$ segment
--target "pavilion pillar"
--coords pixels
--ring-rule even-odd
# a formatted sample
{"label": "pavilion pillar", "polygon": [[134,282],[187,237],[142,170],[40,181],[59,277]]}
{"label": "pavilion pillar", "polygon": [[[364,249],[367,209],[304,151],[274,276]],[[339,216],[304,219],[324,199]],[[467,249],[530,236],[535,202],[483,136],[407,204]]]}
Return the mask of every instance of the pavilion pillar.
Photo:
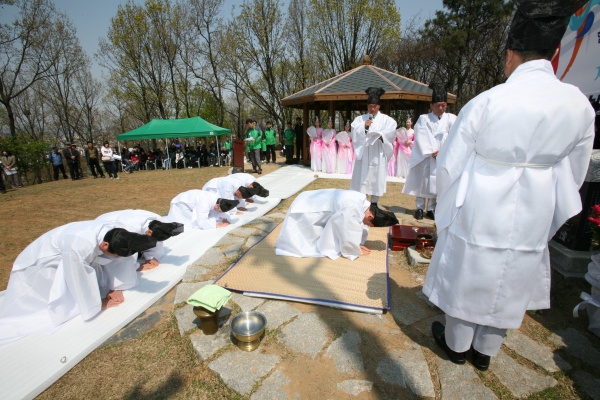
{"label": "pavilion pillar", "polygon": [[333,125],[333,129],[337,129],[335,127],[336,122],[335,115],[335,103],[334,101],[330,101],[329,103],[329,107],[328,114],[329,112],[329,117],[332,117]]}
{"label": "pavilion pillar", "polygon": [[309,122],[309,116],[308,103],[303,103],[303,131],[302,144],[303,152],[302,150],[303,158],[303,164],[310,167],[310,159],[309,146],[307,138],[307,130]]}
{"label": "pavilion pillar", "polygon": [[383,114],[390,115],[390,100],[384,100],[382,110]]}

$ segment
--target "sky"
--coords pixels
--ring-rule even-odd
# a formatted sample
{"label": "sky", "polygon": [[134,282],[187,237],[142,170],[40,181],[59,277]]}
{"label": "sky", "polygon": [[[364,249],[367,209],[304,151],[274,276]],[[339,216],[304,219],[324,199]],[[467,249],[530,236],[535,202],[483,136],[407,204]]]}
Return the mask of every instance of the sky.
{"label": "sky", "polygon": [[[99,38],[106,37],[111,18],[115,16],[119,5],[126,3],[126,0],[55,0],[54,4],[59,11],[63,12],[70,18],[74,25],[81,45],[92,60],[92,73],[96,78],[101,79],[104,70],[94,59],[94,55],[97,51]],[[442,9],[442,0],[396,0],[402,17],[402,23],[409,21],[414,16],[419,16],[423,22],[428,18],[433,17],[436,10]],[[3,6],[0,9],[0,23],[8,23],[14,20],[17,15],[17,7]],[[223,8],[226,18],[230,15],[230,10],[242,1],[226,0]],[[145,0],[133,0],[138,4],[143,4]]]}

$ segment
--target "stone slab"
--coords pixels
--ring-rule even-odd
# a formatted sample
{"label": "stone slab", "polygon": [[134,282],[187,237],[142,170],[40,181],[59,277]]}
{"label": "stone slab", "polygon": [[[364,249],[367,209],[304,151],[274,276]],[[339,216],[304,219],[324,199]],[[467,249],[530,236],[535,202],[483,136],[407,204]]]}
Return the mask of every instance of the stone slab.
{"label": "stone slab", "polygon": [[409,325],[426,317],[427,313],[421,306],[420,300],[418,304],[411,296],[401,296],[397,295],[392,297],[392,305],[390,313],[404,325]]}
{"label": "stone slab", "polygon": [[596,252],[582,251],[576,251],[569,249],[565,246],[551,239],[548,246],[550,255],[550,260],[552,268],[558,272],[566,278],[583,278],[587,272],[587,267],[590,261],[591,257]]}
{"label": "stone slab", "polygon": [[214,247],[218,247],[241,243],[242,244],[244,243],[244,239],[240,237],[232,236],[228,234],[223,237]]}
{"label": "stone slab", "polygon": [[281,219],[285,218],[286,213],[282,213],[278,212],[279,213],[274,213],[266,215],[270,218]]}
{"label": "stone slab", "polygon": [[434,310],[439,309],[436,305],[432,303],[429,299],[422,291],[418,291],[416,294],[418,298],[422,300],[430,309]]}
{"label": "stone slab", "polygon": [[194,265],[209,266],[219,265],[224,258],[224,254],[216,247],[212,247],[205,252],[204,255],[197,260],[193,263]]}
{"label": "stone slab", "polygon": [[252,223],[254,228],[255,227],[254,224],[265,223],[270,224],[268,223],[273,223],[274,221],[273,219],[269,218],[271,216],[264,216],[262,217],[257,218],[253,220],[252,219],[251,225]]}
{"label": "stone slab", "polygon": [[418,264],[430,264],[431,260],[423,257],[415,250],[415,246],[411,246],[407,248],[406,247],[406,252],[408,261],[410,266],[415,266]]}
{"label": "stone slab", "polygon": [[276,329],[296,316],[302,313],[287,303],[280,301],[267,301],[256,309],[267,317],[267,329]]}
{"label": "stone slab", "polygon": [[346,380],[337,384],[337,389],[351,395],[356,396],[363,392],[370,392],[373,386],[373,382],[365,380]]}
{"label": "stone slab", "polygon": [[263,236],[255,235],[249,237],[246,242],[246,246],[247,248],[251,248],[252,247],[263,239]]}
{"label": "stone slab", "polygon": [[195,282],[201,280],[204,274],[210,272],[210,270],[200,265],[191,265],[187,267],[187,268],[182,280],[184,283]]}
{"label": "stone slab", "polygon": [[207,285],[215,282],[212,280],[208,281],[189,283],[181,283],[177,286],[175,295],[174,304],[182,303],[187,301],[190,296],[198,290]]}
{"label": "stone slab", "polygon": [[363,360],[358,346],[360,343],[360,336],[355,332],[349,331],[333,341],[326,351],[325,356],[332,359],[338,371],[344,373],[354,375],[364,370]]}
{"label": "stone slab", "polygon": [[253,228],[242,227],[231,230],[229,234],[231,235],[245,238],[250,236],[255,233],[255,229]]}
{"label": "stone slab", "polygon": [[408,387],[415,395],[423,397],[435,397],[435,390],[432,382],[427,363],[421,350],[420,346],[414,343],[405,342],[405,349],[393,351],[391,354],[379,363],[376,371],[383,381],[396,386],[404,387]]}
{"label": "stone slab", "polygon": [[497,356],[492,358],[490,366],[491,371],[496,375],[501,383],[517,398],[522,398],[556,385],[557,381],[552,377],[541,374],[523,366],[506,354],[501,349]]}
{"label": "stone slab", "polygon": [[243,395],[249,394],[257,381],[269,373],[276,366],[279,361],[279,357],[275,355],[261,353],[257,351],[253,352],[246,352],[237,350],[225,354],[213,361],[208,365],[211,370],[218,374],[225,384],[232,389]]}
{"label": "stone slab", "polygon": [[576,382],[580,385],[584,392],[588,395],[594,400],[600,400],[600,379],[595,378],[588,373],[581,371],[577,371],[574,375]]}
{"label": "stone slab", "polygon": [[[445,314],[438,314],[438,315],[428,318],[425,322],[423,326],[416,326],[414,327],[424,335],[429,337],[433,337],[431,329],[432,324],[436,321],[441,323],[445,325]],[[422,325],[421,323],[418,325]]]}
{"label": "stone slab", "polygon": [[229,259],[230,258],[237,257],[242,249],[243,241],[240,243],[233,244],[225,248],[223,254],[224,252],[225,257]]}
{"label": "stone slab", "polygon": [[147,313],[145,312],[134,320],[120,331],[112,336],[101,345],[105,346],[118,343],[136,338],[154,328],[161,320],[161,311],[155,311],[147,315],[143,315]]}
{"label": "stone slab", "polygon": [[483,384],[471,365],[467,363],[462,365],[458,365],[453,363],[445,357],[439,359],[438,369],[438,373],[440,381],[441,391],[441,400],[467,399],[480,400],[488,400],[497,399],[496,395],[488,388]]}
{"label": "stone slab", "polygon": [[217,351],[231,343],[230,336],[231,332],[228,324],[218,330],[216,334],[212,335],[205,335],[200,331],[193,333],[190,337],[191,342],[195,352],[201,361],[205,361],[217,352]]}
{"label": "stone slab", "polygon": [[568,328],[567,330],[557,331],[550,336],[549,340],[558,346],[565,347],[566,351],[595,368],[600,368],[600,352],[589,341],[584,334],[573,328]]}
{"label": "stone slab", "polygon": [[[201,325],[199,319],[193,312],[193,305],[186,304],[185,306],[175,310],[175,315],[181,336],[183,336],[191,331],[199,329]],[[231,315],[232,310],[228,307],[224,306],[220,311],[219,316],[219,326],[221,327],[226,324],[228,320]]]}
{"label": "stone slab", "polygon": [[509,348],[513,350],[521,356],[552,373],[562,370],[570,370],[571,366],[558,355],[553,353],[552,349],[537,342],[517,330],[508,330],[506,337],[503,343]]}
{"label": "stone slab", "polygon": [[254,309],[264,303],[266,299],[257,298],[255,297],[245,296],[242,294],[237,293],[233,293],[231,300],[235,303],[244,311],[249,311]]}
{"label": "stone slab", "polygon": [[371,326],[376,325],[383,325],[388,324],[388,320],[381,314],[373,314],[361,313],[357,313],[358,317],[366,323]]}
{"label": "stone slab", "polygon": [[329,330],[326,324],[314,313],[305,313],[300,315],[293,321],[284,328],[280,334],[280,338],[292,351],[300,353],[308,354],[314,359],[328,341]]}
{"label": "stone slab", "polygon": [[278,223],[272,221],[268,223],[262,223],[252,226],[255,228],[268,233],[272,231],[278,224]]}
{"label": "stone slab", "polygon": [[280,388],[290,383],[290,379],[281,372],[282,371],[277,370],[263,381],[261,387],[249,398],[252,400],[288,400],[288,397],[285,391]]}

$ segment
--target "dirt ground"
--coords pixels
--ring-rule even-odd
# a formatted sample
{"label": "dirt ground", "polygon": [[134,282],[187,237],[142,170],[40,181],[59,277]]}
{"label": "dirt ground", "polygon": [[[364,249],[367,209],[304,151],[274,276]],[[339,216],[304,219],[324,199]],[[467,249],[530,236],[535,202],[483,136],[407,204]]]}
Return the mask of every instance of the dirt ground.
{"label": "dirt ground", "polygon": [[[38,397],[42,399],[76,399],[101,397],[107,399],[246,399],[228,388],[208,367],[208,362],[201,362],[194,353],[189,338],[180,336],[173,313],[169,313],[155,328],[135,339],[97,349]],[[27,244],[47,230],[68,222],[92,218],[104,212],[127,208],[142,208],[162,214],[167,213],[170,199],[182,191],[200,187],[212,177],[226,175],[227,168],[204,168],[199,170],[146,171],[124,176],[118,181],[87,179],[81,182],[61,181],[14,191],[0,198],[4,205],[0,210],[4,223],[0,248],[0,285],[5,288],[12,261]],[[416,398],[411,392],[382,382],[376,371],[377,363],[392,350],[402,348],[409,339],[422,346],[432,374],[437,399],[441,396],[436,360],[442,354],[430,338],[416,328],[426,329],[424,320],[410,326],[403,326],[388,313],[382,317],[392,322],[382,326],[375,318],[364,314],[296,303],[289,303],[303,312],[314,312],[329,326],[331,341],[350,329],[361,336],[360,350],[365,364],[363,379],[375,382],[373,391],[359,395],[358,399],[381,399]],[[292,382],[286,389],[290,399],[298,392],[302,398],[324,399],[339,396],[334,383],[348,378],[338,372],[331,360],[320,355],[314,360],[308,356],[294,354],[277,339],[277,331],[268,331],[259,351],[268,351],[281,357],[280,366]],[[536,314],[526,314],[522,330],[546,345],[553,347],[548,338],[552,331],[573,327],[586,334],[592,343],[598,339],[586,332],[587,316],[573,320],[571,313],[581,291],[587,290],[588,286],[579,281],[568,281],[554,275],[552,298],[553,309]],[[415,296],[421,285],[418,279],[426,269],[409,267],[403,253],[394,253],[390,269],[392,296]],[[554,374],[558,385],[532,397],[542,399],[567,399],[586,398],[567,373]],[[402,184],[388,183],[388,192],[378,201],[382,208],[394,206],[414,210],[414,198],[401,194]],[[477,373],[501,400],[514,398],[491,374]],[[348,188],[350,180],[318,179],[304,189]],[[559,354],[576,369],[584,369],[598,377],[600,371],[591,370],[560,349]],[[273,212],[286,210],[296,196],[283,201]],[[279,166],[264,166],[265,174]],[[429,318],[437,313],[427,308]],[[227,347],[211,359],[231,348]]]}

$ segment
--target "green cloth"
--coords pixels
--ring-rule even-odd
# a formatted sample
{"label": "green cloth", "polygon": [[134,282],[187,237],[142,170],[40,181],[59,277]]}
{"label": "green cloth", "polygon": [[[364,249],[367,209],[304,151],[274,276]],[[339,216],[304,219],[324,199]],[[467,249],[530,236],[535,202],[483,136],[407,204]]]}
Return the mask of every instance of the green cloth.
{"label": "green cloth", "polygon": [[256,129],[252,128],[253,129],[248,129],[247,134],[247,138],[253,138],[256,140],[247,142],[246,146],[248,151],[252,150],[261,149],[262,147],[262,134],[258,131]]}
{"label": "green cloth", "polygon": [[276,143],[276,133],[274,129],[272,128],[267,128],[264,132],[265,141],[266,145],[275,145]]}
{"label": "green cloth", "polygon": [[217,285],[211,285],[213,284],[202,287],[188,298],[187,303],[194,306],[200,306],[212,312],[214,312],[219,309],[230,300],[232,296],[231,292]]}
{"label": "green cloth", "polygon": [[293,146],[295,143],[295,131],[291,128],[284,130],[284,144],[287,146]]}

